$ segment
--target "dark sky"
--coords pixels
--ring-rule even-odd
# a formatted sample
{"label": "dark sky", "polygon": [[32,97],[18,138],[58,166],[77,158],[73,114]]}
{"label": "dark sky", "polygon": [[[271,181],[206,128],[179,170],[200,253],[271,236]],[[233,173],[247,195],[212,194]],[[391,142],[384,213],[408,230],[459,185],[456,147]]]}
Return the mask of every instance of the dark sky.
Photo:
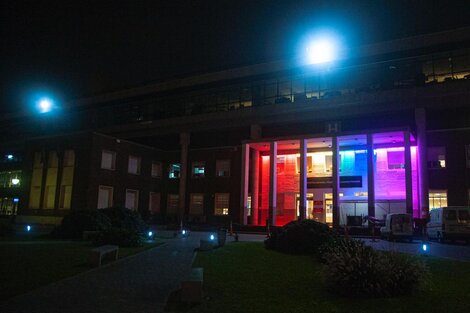
{"label": "dark sky", "polygon": [[27,108],[28,95],[37,90],[49,90],[64,100],[180,75],[266,61],[291,56],[297,52],[299,39],[309,31],[324,26],[335,29],[345,37],[349,45],[372,42],[431,31],[470,25],[470,1],[402,0],[319,1],[217,0],[188,0],[146,1],[142,0],[78,1],[69,0],[57,1],[40,1],[2,0],[0,4],[1,38],[1,86],[0,111],[9,111]]}

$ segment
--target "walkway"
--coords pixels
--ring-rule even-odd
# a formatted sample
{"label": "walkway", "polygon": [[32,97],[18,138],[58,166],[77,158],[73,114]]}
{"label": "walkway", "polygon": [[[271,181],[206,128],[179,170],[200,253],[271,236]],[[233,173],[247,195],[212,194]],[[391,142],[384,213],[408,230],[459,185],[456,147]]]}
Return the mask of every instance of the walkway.
{"label": "walkway", "polygon": [[8,300],[0,304],[0,312],[5,313],[65,313],[89,313],[117,313],[162,312],[167,298],[171,291],[177,289],[182,278],[189,274],[194,256],[194,249],[198,247],[200,238],[207,237],[207,233],[193,233],[188,237],[169,240],[163,245],[119,261],[110,265],[63,280]]}

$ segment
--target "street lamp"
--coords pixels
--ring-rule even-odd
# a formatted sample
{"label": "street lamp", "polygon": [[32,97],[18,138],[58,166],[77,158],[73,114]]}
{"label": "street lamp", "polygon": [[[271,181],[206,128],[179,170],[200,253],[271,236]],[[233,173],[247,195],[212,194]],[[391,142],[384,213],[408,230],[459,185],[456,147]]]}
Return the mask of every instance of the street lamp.
{"label": "street lamp", "polygon": [[46,113],[50,112],[53,108],[54,104],[53,100],[47,97],[42,97],[44,98],[40,98],[37,102],[37,108],[40,114],[41,113]]}
{"label": "street lamp", "polygon": [[334,61],[338,56],[338,48],[336,43],[333,38],[325,37],[321,37],[323,38],[318,38],[314,39],[307,45],[306,50],[306,60],[308,64],[317,64],[328,63]]}

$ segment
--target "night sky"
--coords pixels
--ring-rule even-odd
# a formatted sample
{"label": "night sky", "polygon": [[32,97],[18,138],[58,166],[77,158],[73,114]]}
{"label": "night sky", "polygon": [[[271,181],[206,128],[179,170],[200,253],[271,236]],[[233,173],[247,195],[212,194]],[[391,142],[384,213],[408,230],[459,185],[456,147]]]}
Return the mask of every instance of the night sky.
{"label": "night sky", "polygon": [[130,1],[39,1],[2,0],[0,4],[1,28],[1,89],[0,108],[2,112],[27,109],[28,97],[33,91],[44,90],[53,92],[61,101],[182,75],[284,58],[294,55],[299,48],[298,44],[301,37],[320,26],[334,29],[343,35],[348,45],[367,43],[410,35],[470,25],[470,1],[397,0],[381,1],[331,1],[204,0]]}

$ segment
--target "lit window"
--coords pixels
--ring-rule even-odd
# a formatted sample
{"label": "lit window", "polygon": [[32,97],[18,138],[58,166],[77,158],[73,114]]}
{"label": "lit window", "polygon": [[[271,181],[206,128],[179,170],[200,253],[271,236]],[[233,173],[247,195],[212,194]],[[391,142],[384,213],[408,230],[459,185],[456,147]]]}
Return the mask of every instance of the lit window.
{"label": "lit window", "polygon": [[430,190],[429,193],[429,209],[447,207],[447,191],[445,190]]}
{"label": "lit window", "polygon": [[286,157],[284,156],[278,156],[276,159],[276,171],[279,175],[280,174],[284,173],[285,169]]}
{"label": "lit window", "polygon": [[116,154],[115,152],[107,151],[103,150],[102,152],[101,167],[103,169],[115,170],[115,164]]}
{"label": "lit window", "polygon": [[216,163],[216,176],[219,177],[229,177],[230,175],[230,168],[231,164],[230,160],[217,160]]}
{"label": "lit window", "polygon": [[99,186],[98,201],[97,209],[98,208],[99,209],[111,207],[113,204],[113,187],[107,186]]}
{"label": "lit window", "polygon": [[152,165],[151,173],[152,177],[160,178],[162,175],[162,166],[161,162],[153,162]]}
{"label": "lit window", "polygon": [[172,163],[174,164],[170,164],[169,169],[169,178],[171,179],[175,179],[180,177],[180,167],[181,167],[179,163]]}
{"label": "lit window", "polygon": [[21,171],[3,171],[1,172],[0,173],[0,187],[7,188],[17,187],[21,186]]}
{"label": "lit window", "polygon": [[190,206],[189,211],[190,215],[203,215],[203,208],[204,198],[203,194],[197,193],[191,193],[190,198]]}
{"label": "lit window", "polygon": [[217,215],[228,215],[229,213],[229,193],[216,193],[215,196],[215,207],[214,214]]}
{"label": "lit window", "polygon": [[192,177],[195,177],[200,178],[204,177],[205,169],[205,162],[204,162],[198,161],[200,162],[193,162],[192,165]]}
{"label": "lit window", "polygon": [[446,151],[445,147],[431,147],[427,149],[428,168],[433,169],[445,168],[446,166]]}
{"label": "lit window", "polygon": [[126,189],[125,207],[128,209],[132,210],[136,210],[138,209],[138,205],[139,191],[137,190]]}
{"label": "lit window", "polygon": [[19,200],[18,198],[2,197],[4,198],[0,198],[0,215],[16,215],[18,207]]}
{"label": "lit window", "polygon": [[133,174],[140,174],[141,162],[141,158],[139,157],[133,156],[129,156],[128,165],[128,173]]}
{"label": "lit window", "polygon": [[402,151],[387,151],[387,156],[388,168],[389,170],[404,169],[405,167],[404,152]]}

